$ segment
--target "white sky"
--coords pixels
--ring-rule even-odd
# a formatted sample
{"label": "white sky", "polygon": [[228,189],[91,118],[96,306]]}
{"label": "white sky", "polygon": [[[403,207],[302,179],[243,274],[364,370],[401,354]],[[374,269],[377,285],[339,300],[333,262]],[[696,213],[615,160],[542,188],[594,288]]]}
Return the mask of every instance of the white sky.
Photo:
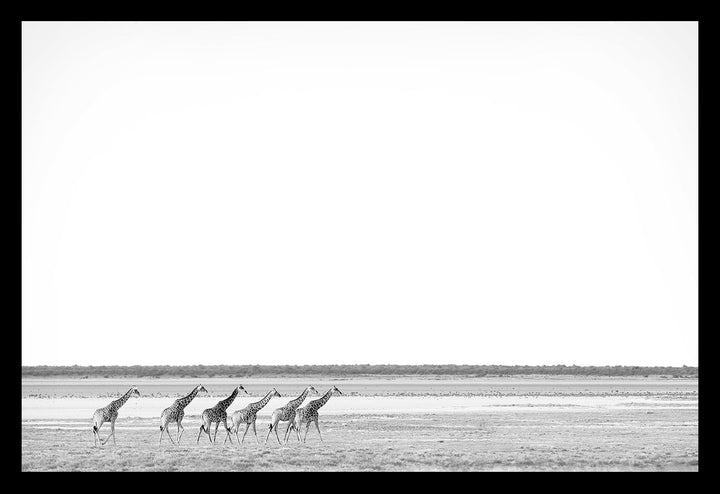
{"label": "white sky", "polygon": [[23,365],[433,363],[480,364],[697,365],[698,297],[698,27],[690,23],[25,23],[22,29],[22,353]]}

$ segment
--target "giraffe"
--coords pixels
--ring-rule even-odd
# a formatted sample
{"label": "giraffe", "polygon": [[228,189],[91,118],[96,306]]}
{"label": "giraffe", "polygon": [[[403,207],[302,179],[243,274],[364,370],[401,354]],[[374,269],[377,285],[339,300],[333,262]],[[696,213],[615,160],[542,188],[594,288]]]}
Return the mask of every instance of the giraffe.
{"label": "giraffe", "polygon": [[[256,420],[257,412],[263,408],[273,397],[281,397],[281,396],[274,387],[262,400],[250,404],[243,409],[235,411],[232,415],[232,424],[226,435],[225,443],[233,430],[238,441],[238,447],[243,442],[251,424],[256,437],[257,442],[259,445],[259,440],[257,436],[256,427]],[[242,423],[246,423],[246,428],[242,440],[238,439],[239,428]]]}
{"label": "giraffe", "polygon": [[[115,422],[118,416],[118,411],[127,401],[132,396],[141,396],[136,386],[132,386],[122,397],[113,401],[108,405],[95,411],[93,417],[93,424],[92,428],[94,437],[94,444],[97,446],[98,439],[102,445],[106,444],[112,435],[114,444],[116,445],[115,432]],[[111,431],[107,438],[104,441],[100,439],[99,430],[104,422],[110,422]]]}
{"label": "giraffe", "polygon": [[265,441],[266,444],[270,434],[274,430],[275,430],[278,443],[280,444],[279,436],[277,432],[278,423],[281,421],[288,421],[288,428],[286,431],[285,436],[287,436],[296,414],[296,410],[303,402],[310,391],[316,394],[318,394],[317,390],[312,386],[308,386],[297,398],[290,401],[284,406],[273,411],[271,422]]}
{"label": "giraffe", "polygon": [[[208,435],[210,442],[213,443],[216,437],[220,423],[222,421],[227,431],[229,429],[227,423],[227,409],[234,400],[240,390],[241,390],[248,394],[244,387],[241,385],[235,388],[230,396],[223,400],[217,403],[214,407],[204,410],[201,417],[202,422],[196,443],[199,443],[200,436],[204,430]],[[213,438],[210,437],[210,428],[213,422],[216,422],[215,432]]]}
{"label": "giraffe", "polygon": [[196,396],[200,392],[207,392],[203,385],[198,385],[186,396],[178,399],[168,408],[163,411],[160,418],[161,422],[160,429],[160,445],[162,440],[163,432],[166,432],[172,444],[173,440],[168,429],[168,425],[173,422],[177,422],[177,441],[178,445],[185,428],[181,425],[184,415],[184,410],[188,405]]}
{"label": "giraffe", "polygon": [[[334,392],[343,393],[334,385],[325,395],[318,399],[309,402],[307,406],[297,409],[295,419],[293,423],[293,427],[296,431],[297,436],[299,441],[299,431],[303,423],[306,425],[305,434],[303,438],[303,442],[306,442],[307,435],[310,423],[314,422],[319,434],[321,442],[323,442],[318,423],[318,409],[324,405],[330,398]],[[285,435],[289,436],[290,427]]]}

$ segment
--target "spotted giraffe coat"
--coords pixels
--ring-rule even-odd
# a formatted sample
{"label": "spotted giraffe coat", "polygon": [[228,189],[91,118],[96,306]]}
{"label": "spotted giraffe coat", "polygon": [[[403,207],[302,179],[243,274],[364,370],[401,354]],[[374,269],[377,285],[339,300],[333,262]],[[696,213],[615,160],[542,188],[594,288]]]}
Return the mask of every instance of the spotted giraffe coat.
{"label": "spotted giraffe coat", "polygon": [[240,424],[251,424],[256,421],[256,418],[258,411],[265,407],[272,397],[281,397],[281,396],[274,387],[272,390],[268,392],[264,398],[257,402],[249,404],[243,409],[235,411],[232,416],[232,424],[230,430],[236,432]]}
{"label": "spotted giraffe coat", "polygon": [[293,421],[296,415],[296,411],[305,399],[308,394],[311,390],[317,393],[317,392],[313,386],[309,386],[304,390],[302,394],[295,399],[290,401],[284,406],[275,410],[273,414],[280,421]]}
{"label": "spotted giraffe coat", "polygon": [[204,410],[202,414],[202,423],[201,428],[206,425],[209,427],[213,422],[222,423],[227,427],[227,410],[234,400],[241,389],[246,392],[242,386],[238,386],[229,397],[217,403],[214,407]]}
{"label": "spotted giraffe coat", "polygon": [[294,423],[295,428],[299,431],[301,424],[308,424],[311,422],[317,422],[318,418],[318,410],[328,401],[335,391],[336,391],[342,394],[334,385],[325,395],[318,399],[309,402],[305,407],[299,408],[296,411],[296,415]]}
{"label": "spotted giraffe coat", "polygon": [[108,405],[102,408],[96,410],[93,416],[93,420],[94,424],[93,427],[98,428],[105,422],[112,422],[117,419],[119,410],[127,401],[131,396],[140,394],[136,387],[133,387],[122,396],[118,399],[113,401]]}
{"label": "spotted giraffe coat", "polygon": [[192,392],[186,396],[178,399],[169,407],[164,410],[161,415],[161,431],[167,424],[176,422],[181,423],[184,416],[184,410],[194,398],[195,398],[199,391],[206,391],[202,385],[199,385],[194,388]]}

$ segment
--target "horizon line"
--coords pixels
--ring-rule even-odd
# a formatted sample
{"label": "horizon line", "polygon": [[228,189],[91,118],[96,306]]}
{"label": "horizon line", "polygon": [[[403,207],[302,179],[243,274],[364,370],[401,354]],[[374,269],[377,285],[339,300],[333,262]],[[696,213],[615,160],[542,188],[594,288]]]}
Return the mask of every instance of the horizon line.
{"label": "horizon line", "polygon": [[253,363],[241,364],[205,364],[195,363],[193,364],[41,364],[21,365],[21,367],[194,367],[306,367],[310,366],[319,367],[358,367],[362,366],[407,367],[422,367],[426,366],[447,367],[639,367],[644,368],[667,367],[680,367],[697,368],[699,364],[691,365],[683,364],[679,365],[667,364],[640,365],[634,364],[565,364],[561,363],[551,364],[465,364],[443,363],[408,364],[372,364],[368,363],[352,364],[260,364]]}

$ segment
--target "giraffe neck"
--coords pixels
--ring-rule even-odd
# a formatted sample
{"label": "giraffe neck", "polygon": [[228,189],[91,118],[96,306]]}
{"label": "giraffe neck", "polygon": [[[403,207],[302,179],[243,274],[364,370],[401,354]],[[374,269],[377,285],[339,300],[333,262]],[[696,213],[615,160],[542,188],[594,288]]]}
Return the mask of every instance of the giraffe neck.
{"label": "giraffe neck", "polygon": [[321,407],[329,400],[333,393],[333,389],[330,389],[325,395],[316,401],[316,409]]}
{"label": "giraffe neck", "polygon": [[288,403],[288,406],[293,407],[291,408],[297,409],[300,405],[305,399],[309,391],[309,387],[307,387],[300,396],[293,400]]}
{"label": "giraffe neck", "polygon": [[116,409],[117,409],[124,405],[130,397],[132,395],[133,389],[132,387],[131,389],[126,392],[122,397],[112,402],[112,407]]}
{"label": "giraffe neck", "polygon": [[238,388],[236,388],[230,396],[224,400],[223,400],[216,405],[217,408],[225,410],[229,407],[234,400],[238,393]]}
{"label": "giraffe neck", "polygon": [[199,391],[199,387],[196,387],[190,394],[184,397],[177,400],[177,406],[180,408],[184,409],[195,397],[198,393]]}
{"label": "giraffe neck", "polygon": [[251,404],[247,407],[256,411],[261,409],[269,402],[272,397],[273,392],[271,389],[263,399],[255,403]]}

